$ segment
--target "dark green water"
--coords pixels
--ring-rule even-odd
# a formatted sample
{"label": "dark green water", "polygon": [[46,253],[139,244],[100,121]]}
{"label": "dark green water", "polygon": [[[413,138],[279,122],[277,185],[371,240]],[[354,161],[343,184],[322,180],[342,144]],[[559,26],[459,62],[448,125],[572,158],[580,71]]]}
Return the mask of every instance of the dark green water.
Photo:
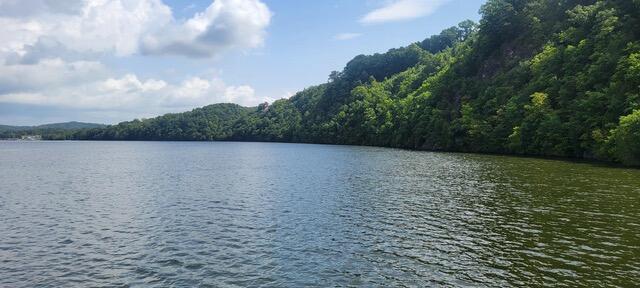
{"label": "dark green water", "polygon": [[419,152],[380,148],[287,144],[247,143],[105,142],[0,142],[0,287],[175,286],[181,287],[332,286],[400,287],[451,286],[506,287],[510,286],[607,287],[634,287],[640,277],[640,171],[563,161],[463,154]]}

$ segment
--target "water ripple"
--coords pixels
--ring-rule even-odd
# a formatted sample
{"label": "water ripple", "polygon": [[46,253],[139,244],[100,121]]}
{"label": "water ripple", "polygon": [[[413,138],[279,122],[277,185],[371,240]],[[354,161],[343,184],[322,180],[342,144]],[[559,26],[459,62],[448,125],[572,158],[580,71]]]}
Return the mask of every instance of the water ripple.
{"label": "water ripple", "polygon": [[372,287],[477,286],[488,287],[557,286],[564,287],[587,286],[632,287],[640,275],[640,171],[558,161],[463,154],[417,152],[378,148],[310,145],[242,143],[48,142],[0,142],[0,287],[172,286],[181,287],[367,286]]}

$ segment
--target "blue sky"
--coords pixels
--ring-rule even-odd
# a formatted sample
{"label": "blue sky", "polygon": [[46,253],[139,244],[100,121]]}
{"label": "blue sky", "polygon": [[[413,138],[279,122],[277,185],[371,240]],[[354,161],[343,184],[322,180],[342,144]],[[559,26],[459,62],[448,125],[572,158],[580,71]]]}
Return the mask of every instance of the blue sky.
{"label": "blue sky", "polygon": [[485,0],[353,0],[331,1],[239,0],[194,1],[160,0],[69,0],[63,5],[51,0],[0,0],[0,79],[0,124],[28,125],[76,120],[89,122],[114,123],[135,118],[147,118],[169,112],[178,112],[213,103],[226,102],[250,105],[290,96],[303,88],[325,82],[331,70],[341,70],[350,59],[359,54],[372,54],[416,42],[467,19],[479,20],[478,10]]}

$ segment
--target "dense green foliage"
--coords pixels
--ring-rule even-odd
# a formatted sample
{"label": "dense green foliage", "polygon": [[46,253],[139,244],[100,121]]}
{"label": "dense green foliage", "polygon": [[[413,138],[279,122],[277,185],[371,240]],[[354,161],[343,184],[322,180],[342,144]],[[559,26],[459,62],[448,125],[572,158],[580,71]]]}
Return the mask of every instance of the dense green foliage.
{"label": "dense green foliage", "polygon": [[420,42],[382,54],[356,56],[341,72],[332,72],[327,83],[305,89],[291,98],[253,108],[244,108],[227,104],[214,105],[181,114],[171,114],[149,120],[126,122],[106,128],[80,133],[76,137],[84,139],[215,140],[287,141],[388,146],[416,149],[504,153],[598,159],[636,165],[640,163],[639,117],[640,97],[640,0],[489,0],[481,9],[483,17],[479,24],[467,21]]}
{"label": "dense green foliage", "polygon": [[247,108],[234,104],[216,104],[200,108],[184,113],[168,114],[155,118],[142,120],[136,119],[132,121],[119,123],[120,124],[103,129],[82,130],[78,133],[76,138],[83,139],[106,140],[222,140],[227,139],[233,136],[233,125],[238,121],[248,116],[249,112],[254,109]]}
{"label": "dense green foliage", "polygon": [[71,139],[76,136],[76,132],[83,129],[102,128],[107,126],[102,124],[76,122],[72,122],[56,123],[33,126],[16,126],[0,125],[0,139],[18,139],[24,136],[33,135],[40,135],[43,139],[56,140],[60,140]]}
{"label": "dense green foliage", "polygon": [[612,139],[614,155],[620,161],[629,165],[640,165],[640,110],[636,110],[631,114],[620,118],[620,124],[612,133]]}

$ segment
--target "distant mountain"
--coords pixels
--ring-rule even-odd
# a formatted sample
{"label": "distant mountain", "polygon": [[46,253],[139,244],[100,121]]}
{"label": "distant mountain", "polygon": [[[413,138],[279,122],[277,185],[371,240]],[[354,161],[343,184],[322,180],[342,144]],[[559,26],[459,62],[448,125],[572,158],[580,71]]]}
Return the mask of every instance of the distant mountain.
{"label": "distant mountain", "polygon": [[23,136],[34,135],[38,135],[42,137],[42,139],[53,140],[62,140],[71,138],[71,135],[83,130],[105,128],[107,125],[92,123],[87,123],[72,121],[73,122],[56,123],[33,126],[20,126],[0,125],[0,139],[11,139],[22,138]]}
{"label": "distant mountain", "polygon": [[468,20],[419,42],[381,54],[356,56],[342,71],[330,73],[328,82],[305,89],[292,97],[250,109],[227,105],[214,105],[181,114],[172,114],[148,120],[125,122],[104,128],[86,129],[72,136],[76,139],[114,140],[226,140],[304,142],[385,146],[415,149],[568,157],[605,160],[640,166],[640,28],[640,0],[488,0],[481,9],[482,17],[478,25]]}
{"label": "distant mountain", "polygon": [[70,122],[46,124],[45,124],[37,126],[34,128],[43,129],[59,129],[68,130],[79,129],[98,128],[105,127],[108,125],[93,123],[80,122],[72,121]]}
{"label": "distant mountain", "polygon": [[234,125],[254,112],[256,108],[248,108],[228,103],[221,103],[194,109],[190,111],[181,113],[172,113],[149,119],[128,121],[104,128],[90,129],[83,129],[75,134],[73,138],[80,139],[111,140],[221,140],[230,139],[234,134]]}
{"label": "distant mountain", "polygon": [[34,126],[18,126],[4,125],[0,125],[0,131],[15,131],[34,130],[39,129],[43,130],[46,129],[69,130],[81,129],[98,128],[106,127],[108,125],[101,124],[80,122],[74,121],[69,122],[57,123],[46,124]]}
{"label": "distant mountain", "polygon": [[18,131],[30,129],[34,126],[16,126],[4,125],[0,125],[0,132],[9,131]]}

